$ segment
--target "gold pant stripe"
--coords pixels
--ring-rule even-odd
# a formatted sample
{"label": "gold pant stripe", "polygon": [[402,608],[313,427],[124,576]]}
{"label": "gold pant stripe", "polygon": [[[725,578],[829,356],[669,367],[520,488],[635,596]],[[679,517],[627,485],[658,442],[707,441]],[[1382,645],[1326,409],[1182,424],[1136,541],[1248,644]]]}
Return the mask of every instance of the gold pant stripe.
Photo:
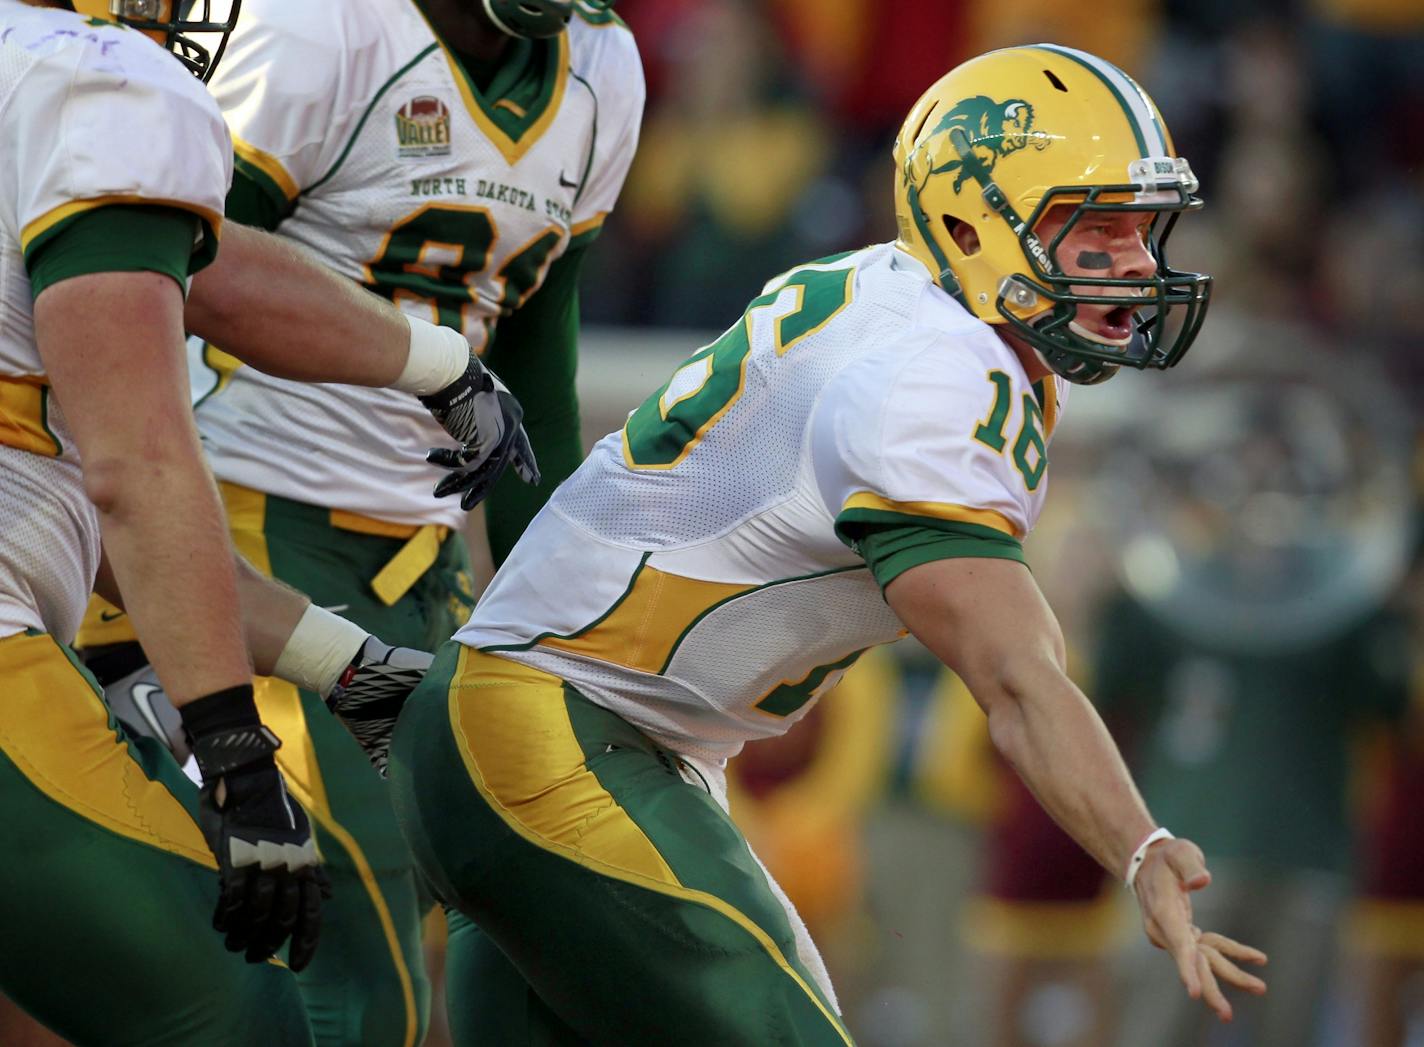
{"label": "gold pant stripe", "polygon": [[[283,740],[276,758],[290,789],[317,824],[339,841],[350,856],[377,916],[400,982],[406,1014],[406,1047],[413,1047],[417,1028],[417,1015],[413,985],[388,906],[369,863],[357,841],[336,820],[332,813],[297,687],[284,681],[264,677],[253,680],[257,705],[263,722]],[[264,531],[266,495],[262,492],[231,484],[219,484],[228,516],[229,526],[236,549],[267,576],[273,575]]]}
{"label": "gold pant stripe", "polygon": [[18,634],[0,641],[0,679],[4,679],[6,692],[0,704],[0,748],[27,779],[49,798],[111,832],[179,856],[214,870],[217,866],[199,828],[187,809],[163,784],[150,780],[109,725],[108,708],[51,636]]}
{"label": "gold pant stripe", "polygon": [[[393,919],[369,862],[356,839],[336,820],[324,800],[319,805],[314,795],[304,786],[304,780],[290,770],[282,756],[289,748],[285,742],[277,755],[290,791],[317,824],[338,841],[349,855],[373,904],[399,980],[406,1019],[403,1047],[414,1047],[419,1023],[412,980],[402,952]],[[268,718],[268,713],[258,700],[263,720],[283,739],[297,735],[285,733]],[[266,680],[261,682],[288,688],[299,698],[294,687],[281,681]],[[309,749],[311,744],[303,726],[303,740]]]}
{"label": "gold pant stripe", "polygon": [[468,774],[480,795],[511,829],[531,843],[600,874],[715,910],[744,929],[814,1002],[848,1046],[852,1042],[839,1021],[761,927],[721,897],[683,886],[651,841],[585,765],[583,751],[569,722],[561,679],[536,669],[463,647],[447,698],[452,732]]}

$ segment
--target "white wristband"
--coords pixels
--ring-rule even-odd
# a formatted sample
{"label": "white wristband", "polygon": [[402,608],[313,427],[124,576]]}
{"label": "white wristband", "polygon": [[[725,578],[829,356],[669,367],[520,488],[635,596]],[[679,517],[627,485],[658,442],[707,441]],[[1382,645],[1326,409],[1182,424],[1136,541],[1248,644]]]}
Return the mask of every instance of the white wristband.
{"label": "white wristband", "polygon": [[1125,878],[1125,886],[1129,889],[1133,888],[1138,871],[1144,862],[1149,848],[1153,844],[1161,840],[1174,839],[1174,835],[1164,828],[1157,828],[1145,837],[1143,841],[1139,844],[1128,863]]}
{"label": "white wristband", "polygon": [[406,316],[411,333],[407,361],[399,377],[392,383],[391,388],[417,395],[430,395],[443,389],[462,375],[468,366],[471,352],[469,344],[463,335],[453,329],[432,324],[417,317]]}
{"label": "white wristband", "polygon": [[273,675],[305,689],[314,691],[325,698],[367,639],[367,632],[355,624],[315,605],[309,605],[288,640],[274,668]]}

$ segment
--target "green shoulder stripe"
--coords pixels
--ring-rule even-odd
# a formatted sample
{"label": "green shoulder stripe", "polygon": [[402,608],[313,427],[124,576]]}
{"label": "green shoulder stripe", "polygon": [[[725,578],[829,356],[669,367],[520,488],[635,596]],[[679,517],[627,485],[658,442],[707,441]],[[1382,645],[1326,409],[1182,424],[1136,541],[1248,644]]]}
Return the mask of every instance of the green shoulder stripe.
{"label": "green shoulder stripe", "polygon": [[[970,558],[1006,559],[1026,564],[1021,545],[1018,540],[988,528],[970,524],[912,518],[913,523],[888,519],[898,514],[885,513],[880,521],[864,521],[849,524],[848,529],[853,535],[848,544],[864,559],[882,590],[899,575],[916,566],[941,559]],[[838,522],[837,529],[843,540],[847,538]]]}

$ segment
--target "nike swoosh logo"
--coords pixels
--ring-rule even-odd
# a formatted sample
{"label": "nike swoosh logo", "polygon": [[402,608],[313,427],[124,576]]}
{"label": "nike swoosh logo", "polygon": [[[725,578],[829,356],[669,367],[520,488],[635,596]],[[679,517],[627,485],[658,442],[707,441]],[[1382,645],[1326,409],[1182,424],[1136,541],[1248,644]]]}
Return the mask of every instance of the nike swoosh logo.
{"label": "nike swoosh logo", "polygon": [[145,720],[152,735],[161,740],[166,738],[166,733],[153,707],[154,695],[163,695],[162,687],[148,683],[137,683],[131,687],[130,695],[136,707]]}
{"label": "nike swoosh logo", "polygon": [[111,622],[125,616],[125,612],[121,611],[101,611],[99,617],[101,622]]}
{"label": "nike swoosh logo", "polygon": [[560,172],[559,177],[559,183],[562,187],[569,188],[578,188],[580,182],[568,180],[563,172]]}

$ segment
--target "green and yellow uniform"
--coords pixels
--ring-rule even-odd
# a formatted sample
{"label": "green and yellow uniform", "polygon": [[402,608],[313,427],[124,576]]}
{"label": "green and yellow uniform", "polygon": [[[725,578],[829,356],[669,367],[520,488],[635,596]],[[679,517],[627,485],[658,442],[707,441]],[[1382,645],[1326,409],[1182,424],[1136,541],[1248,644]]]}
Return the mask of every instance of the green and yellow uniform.
{"label": "green and yellow uniform", "polygon": [[61,406],[51,392],[36,345],[33,300],[54,284],[87,274],[138,271],[165,274],[180,284],[214,257],[232,150],[220,113],[200,84],[160,47],[136,32],[59,11],[0,0],[0,253],[0,801],[7,836],[0,885],[0,990],[40,1020],[75,1043],[114,1045],[307,1045],[312,1037],[293,975],[278,963],[249,965],[210,928],[218,887],[215,862],[196,821],[197,791],[156,741],[128,737],[112,720],[94,683],[69,651],[99,562],[99,518],[83,487],[81,463]]}
{"label": "green and yellow uniform", "polygon": [[[500,561],[548,495],[583,457],[575,392],[579,271],[585,251],[617,197],[636,143],[643,98],[641,69],[631,35],[616,18],[580,7],[567,32],[547,40],[512,40],[497,68],[482,67],[451,51],[413,1],[249,0],[211,87],[233,132],[237,171],[226,205],[227,219],[271,230],[414,315],[458,329],[523,402],[524,422],[545,479],[537,489],[505,476],[486,503],[492,553]],[[431,496],[443,471],[424,462],[425,451],[450,441],[415,397],[389,390],[287,382],[241,366],[215,346],[200,346],[191,359],[198,424],[210,462],[223,486],[237,547],[265,570],[395,645],[429,649],[449,637],[471,608],[472,589],[459,504]],[[356,743],[329,718],[317,696],[268,679],[259,685],[258,709],[286,743],[278,758],[292,790],[309,810],[336,892],[324,911],[322,947],[300,978],[320,1044],[411,1047],[423,1036],[430,992],[422,970],[417,886],[383,787]],[[84,641],[99,646],[126,638],[113,610],[95,607]]]}

